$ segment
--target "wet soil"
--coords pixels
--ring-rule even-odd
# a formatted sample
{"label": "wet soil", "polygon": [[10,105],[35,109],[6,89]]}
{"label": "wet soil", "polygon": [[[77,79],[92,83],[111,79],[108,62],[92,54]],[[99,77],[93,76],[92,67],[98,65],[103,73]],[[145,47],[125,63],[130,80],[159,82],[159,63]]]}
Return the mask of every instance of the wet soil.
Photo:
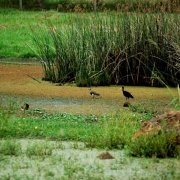
{"label": "wet soil", "polygon": [[[36,60],[31,62],[23,61],[18,62],[14,61],[6,61],[6,64],[1,62],[0,65],[0,102],[4,104],[12,100],[17,102],[20,106],[24,103],[28,103],[31,109],[38,108],[44,109],[49,112],[63,112],[81,114],[94,114],[96,115],[113,113],[121,110],[126,100],[122,93],[121,86],[95,87],[91,89],[101,94],[99,97],[92,98],[89,93],[88,88],[84,87],[77,87],[74,83],[61,86],[46,81],[42,81],[43,75],[43,70],[40,64]],[[134,104],[148,105],[150,106],[155,104],[156,106],[160,107],[162,111],[168,111],[173,107],[169,104],[173,98],[177,97],[177,92],[175,88],[169,90],[166,88],[137,87],[125,87],[125,91],[126,90],[132,93],[135,98],[129,100],[132,105]]]}

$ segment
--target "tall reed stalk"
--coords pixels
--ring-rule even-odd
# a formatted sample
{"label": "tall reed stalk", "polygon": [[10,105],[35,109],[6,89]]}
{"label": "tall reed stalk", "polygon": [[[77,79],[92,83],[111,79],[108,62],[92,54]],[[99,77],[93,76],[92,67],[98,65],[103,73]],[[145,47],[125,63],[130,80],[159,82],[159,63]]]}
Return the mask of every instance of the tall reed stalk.
{"label": "tall reed stalk", "polygon": [[157,14],[141,13],[93,13],[91,14],[72,14],[72,18],[67,20],[67,24],[62,26],[54,26],[53,24],[49,23],[46,29],[40,33],[41,37],[37,37],[35,32],[33,34],[33,38],[39,49],[39,55],[44,62],[43,67],[48,80],[55,82],[63,82],[63,83],[74,80],[78,86],[104,85],[113,84],[145,85],[154,86],[162,86],[160,79],[167,84],[174,86],[180,81],[180,54],[179,49],[180,35],[180,30],[178,25],[180,22],[179,14],[155,13]]}

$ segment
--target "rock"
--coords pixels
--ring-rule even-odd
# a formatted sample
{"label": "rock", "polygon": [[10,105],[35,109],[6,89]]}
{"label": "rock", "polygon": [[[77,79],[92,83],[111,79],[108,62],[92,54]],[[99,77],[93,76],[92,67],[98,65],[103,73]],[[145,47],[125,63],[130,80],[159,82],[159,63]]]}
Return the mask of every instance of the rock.
{"label": "rock", "polygon": [[98,156],[97,157],[97,158],[102,159],[114,159],[114,158],[109,152],[105,152],[103,153]]}
{"label": "rock", "polygon": [[163,126],[164,128],[165,133],[171,132],[176,133],[176,139],[173,141],[176,142],[178,144],[180,144],[180,111],[176,111],[178,112],[171,112],[163,114],[151,119],[150,121],[144,123],[140,129],[140,130],[135,133],[132,139],[133,140],[134,140],[140,136],[140,135],[144,134],[148,134],[149,132],[153,132],[156,136],[162,129]]}

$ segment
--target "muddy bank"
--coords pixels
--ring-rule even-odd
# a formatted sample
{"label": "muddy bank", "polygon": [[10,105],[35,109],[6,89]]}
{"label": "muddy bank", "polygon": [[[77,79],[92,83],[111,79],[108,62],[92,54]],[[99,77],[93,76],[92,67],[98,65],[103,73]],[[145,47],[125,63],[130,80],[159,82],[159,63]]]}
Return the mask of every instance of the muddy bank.
{"label": "muddy bank", "polygon": [[[51,112],[63,112],[83,114],[108,114],[113,112],[120,111],[123,107],[123,105],[126,100],[122,93],[122,87],[120,86],[96,87],[92,87],[92,89],[100,94],[100,97],[92,98],[89,93],[88,88],[82,87],[77,87],[73,84],[58,86],[55,84],[46,81],[42,81],[43,73],[42,68],[40,64],[27,65],[11,64],[0,64],[0,99],[1,103],[7,103],[12,100],[16,101],[20,105],[25,102],[30,104],[30,108],[41,108]],[[169,103],[178,96],[176,88],[167,89],[167,88],[136,87],[128,87],[128,86],[124,89],[128,91],[134,96],[134,99],[130,99],[130,103],[133,105],[148,106],[155,108],[159,108],[163,111],[167,111],[174,107]]]}
{"label": "muddy bank", "polygon": [[22,96],[4,95],[0,95],[0,103],[8,106],[9,103],[15,102],[19,107],[25,103],[27,103],[31,106],[29,110],[33,110],[38,109],[44,110],[50,113],[64,113],[87,114],[93,114],[97,115],[108,114],[119,111],[122,107],[120,103],[117,101],[109,99],[100,99],[80,98],[66,98],[62,97],[62,98],[58,97],[54,98],[46,97],[40,97],[36,96],[32,97],[28,96]]}

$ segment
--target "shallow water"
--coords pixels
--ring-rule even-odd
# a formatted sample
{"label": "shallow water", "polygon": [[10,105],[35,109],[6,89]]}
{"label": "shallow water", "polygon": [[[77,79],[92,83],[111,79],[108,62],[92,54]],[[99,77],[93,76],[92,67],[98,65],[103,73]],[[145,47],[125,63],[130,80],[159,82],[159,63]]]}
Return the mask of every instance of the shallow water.
{"label": "shallow water", "polygon": [[[30,110],[32,110],[39,109],[44,110],[50,113],[65,113],[86,114],[92,114],[96,115],[109,114],[117,112],[119,112],[124,109],[128,109],[128,107],[122,107],[125,102],[124,98],[119,99],[113,98],[104,98],[100,97],[94,98],[59,98],[41,97],[31,96],[33,97],[25,96],[20,96],[4,95],[0,95],[0,103],[7,106],[14,103],[18,106],[21,107],[24,103],[28,103],[30,106]],[[154,111],[159,111],[159,113],[161,113],[169,111],[173,109],[173,105],[169,103],[168,104],[168,100],[159,100],[152,103],[152,101],[147,99],[143,100],[134,100],[130,100],[132,106],[138,106],[141,108],[145,108]]]}
{"label": "shallow water", "polygon": [[25,102],[29,104],[31,110],[34,109],[43,109],[47,111],[52,113],[55,112],[63,112],[79,114],[108,114],[113,112],[114,111],[118,111],[120,108],[120,103],[117,102],[117,100],[104,99],[100,98],[94,98],[90,99],[86,98],[52,98],[36,97],[16,96],[2,96],[1,94],[0,98],[0,102],[7,105],[11,102],[16,102],[16,103],[19,107]]}

